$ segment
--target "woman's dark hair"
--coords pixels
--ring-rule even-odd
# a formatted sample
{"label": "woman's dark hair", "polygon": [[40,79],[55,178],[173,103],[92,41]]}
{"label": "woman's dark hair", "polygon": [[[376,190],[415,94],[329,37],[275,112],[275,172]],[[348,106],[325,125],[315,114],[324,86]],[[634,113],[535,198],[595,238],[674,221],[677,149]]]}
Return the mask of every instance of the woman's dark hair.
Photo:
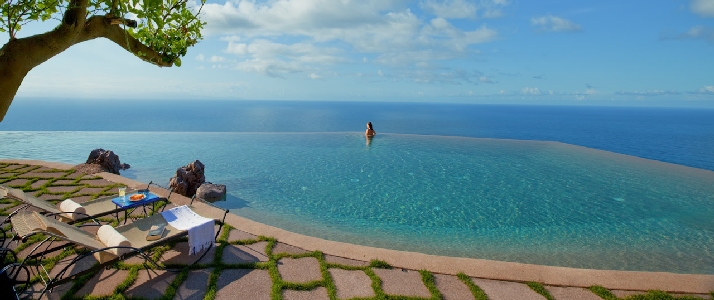
{"label": "woman's dark hair", "polygon": [[367,125],[369,129],[374,129],[372,127],[372,123],[370,122],[368,122]]}

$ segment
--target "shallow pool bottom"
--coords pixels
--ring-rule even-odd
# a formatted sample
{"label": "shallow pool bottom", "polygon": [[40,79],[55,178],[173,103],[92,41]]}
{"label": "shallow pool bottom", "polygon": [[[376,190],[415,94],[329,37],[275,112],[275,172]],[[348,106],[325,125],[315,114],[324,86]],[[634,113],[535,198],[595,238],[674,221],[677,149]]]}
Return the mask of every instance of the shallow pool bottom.
{"label": "shallow pool bottom", "polygon": [[[188,145],[182,133],[112,133],[109,137],[101,133],[0,133],[7,142],[0,146],[0,153],[6,157],[57,160],[66,159],[99,145],[116,152],[133,167],[122,175],[145,182],[171,177],[177,166],[199,158],[207,167],[207,180],[228,185],[228,201],[219,203],[235,214],[301,234],[362,245],[432,254],[580,268],[714,274],[714,172],[696,169],[554,142],[526,141],[407,135],[380,134],[368,145],[360,133],[283,134],[207,133]],[[152,144],[138,149],[121,140],[151,140]],[[59,139],[73,143],[55,143]]]}

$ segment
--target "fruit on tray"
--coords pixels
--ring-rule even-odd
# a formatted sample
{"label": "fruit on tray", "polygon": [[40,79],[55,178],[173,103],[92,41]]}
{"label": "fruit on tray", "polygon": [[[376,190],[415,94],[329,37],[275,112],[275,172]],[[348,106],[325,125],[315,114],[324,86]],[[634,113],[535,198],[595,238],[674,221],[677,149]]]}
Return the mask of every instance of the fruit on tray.
{"label": "fruit on tray", "polygon": [[143,194],[133,194],[135,195],[130,196],[130,200],[133,201],[137,201],[141,200],[145,198],[145,195]]}

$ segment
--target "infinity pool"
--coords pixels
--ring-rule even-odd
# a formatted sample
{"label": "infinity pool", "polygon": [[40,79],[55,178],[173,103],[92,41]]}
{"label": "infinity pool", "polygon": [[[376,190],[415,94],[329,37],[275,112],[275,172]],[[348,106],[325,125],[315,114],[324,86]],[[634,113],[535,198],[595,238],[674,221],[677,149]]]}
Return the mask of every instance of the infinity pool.
{"label": "infinity pool", "polygon": [[714,274],[714,172],[702,170],[554,142],[526,141],[390,134],[379,134],[368,146],[361,133],[213,133],[53,132],[1,132],[0,156],[6,158],[24,158],[81,163],[92,149],[101,147],[115,151],[132,168],[121,175],[143,181],[167,182],[177,168],[199,158],[205,165],[207,181],[226,184],[230,195],[222,205],[238,215],[298,233],[327,239],[371,246],[433,254],[584,268]]}

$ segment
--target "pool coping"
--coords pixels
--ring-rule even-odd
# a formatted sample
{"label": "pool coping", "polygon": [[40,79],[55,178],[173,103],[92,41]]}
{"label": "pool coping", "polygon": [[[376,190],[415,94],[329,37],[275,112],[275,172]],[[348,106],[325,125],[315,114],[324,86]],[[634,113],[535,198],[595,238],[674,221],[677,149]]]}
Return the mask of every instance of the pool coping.
{"label": "pool coping", "polygon": [[[714,290],[714,275],[700,274],[684,274],[659,272],[583,269],[469,258],[442,256],[372,247],[327,240],[291,232],[283,229],[264,224],[229,213],[225,222],[241,230],[256,235],[271,236],[284,243],[311,251],[319,250],[326,254],[363,261],[375,259],[383,260],[396,268],[419,270],[425,269],[435,273],[449,274],[454,275],[461,272],[471,277],[520,282],[536,281],[546,285],[576,287],[587,287],[598,285],[614,290],[661,290],[674,293],[687,293],[706,294]],[[38,165],[59,169],[69,169],[75,166],[70,164],[35,160],[9,159],[0,159],[0,162]],[[139,186],[147,184],[113,174],[105,172],[94,174],[107,180],[132,186]],[[171,201],[180,204],[188,204],[188,198],[171,196]],[[199,203],[193,205],[206,205]]]}

